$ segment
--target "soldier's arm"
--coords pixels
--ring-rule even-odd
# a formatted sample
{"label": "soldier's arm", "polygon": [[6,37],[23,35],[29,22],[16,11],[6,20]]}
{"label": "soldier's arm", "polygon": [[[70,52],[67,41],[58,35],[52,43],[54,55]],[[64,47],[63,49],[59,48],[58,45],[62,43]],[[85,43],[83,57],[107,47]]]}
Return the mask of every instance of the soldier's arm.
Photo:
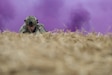
{"label": "soldier's arm", "polygon": [[39,31],[42,33],[47,32],[45,28],[44,29],[44,25],[40,24],[42,25],[39,25]]}
{"label": "soldier's arm", "polygon": [[19,31],[19,33],[25,33],[26,32],[26,28],[23,24],[23,27],[22,25]]}

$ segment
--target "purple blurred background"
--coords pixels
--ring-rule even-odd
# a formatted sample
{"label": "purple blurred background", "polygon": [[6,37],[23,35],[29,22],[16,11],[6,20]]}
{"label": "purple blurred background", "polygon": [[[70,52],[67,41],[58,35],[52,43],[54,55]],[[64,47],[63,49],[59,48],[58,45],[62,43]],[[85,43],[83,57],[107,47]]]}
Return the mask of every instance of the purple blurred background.
{"label": "purple blurred background", "polygon": [[45,28],[49,31],[52,31],[56,29],[68,29],[72,31],[74,31],[77,29],[82,30],[80,29],[85,29],[85,30],[90,32],[91,31],[95,30],[95,31],[104,33],[107,32],[112,32],[112,0],[90,0],[92,1],[88,0],[0,0],[0,30],[8,30],[16,32],[20,31],[19,30],[19,29],[24,22],[24,19],[28,16],[30,15],[35,16],[38,18],[40,23],[44,24]]}

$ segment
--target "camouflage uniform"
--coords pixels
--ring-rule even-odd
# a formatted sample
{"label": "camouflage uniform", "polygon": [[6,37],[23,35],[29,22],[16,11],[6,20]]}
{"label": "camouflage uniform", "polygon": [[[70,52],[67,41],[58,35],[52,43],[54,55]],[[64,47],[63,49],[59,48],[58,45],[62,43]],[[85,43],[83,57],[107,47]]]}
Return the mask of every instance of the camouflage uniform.
{"label": "camouflage uniform", "polygon": [[[21,27],[19,31],[21,33],[33,33],[37,34],[46,32],[46,31],[43,25],[37,22],[39,21],[33,16],[29,16],[24,20],[25,22]],[[32,31],[31,32],[28,28],[29,25],[35,26],[34,30]]]}

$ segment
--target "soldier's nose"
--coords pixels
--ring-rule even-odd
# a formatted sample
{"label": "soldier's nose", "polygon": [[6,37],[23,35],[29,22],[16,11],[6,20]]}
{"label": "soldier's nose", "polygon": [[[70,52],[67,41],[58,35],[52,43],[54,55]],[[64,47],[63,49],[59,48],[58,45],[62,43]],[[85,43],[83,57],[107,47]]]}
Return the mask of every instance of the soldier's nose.
{"label": "soldier's nose", "polygon": [[29,23],[30,28],[31,27],[33,26],[33,22],[31,20]]}

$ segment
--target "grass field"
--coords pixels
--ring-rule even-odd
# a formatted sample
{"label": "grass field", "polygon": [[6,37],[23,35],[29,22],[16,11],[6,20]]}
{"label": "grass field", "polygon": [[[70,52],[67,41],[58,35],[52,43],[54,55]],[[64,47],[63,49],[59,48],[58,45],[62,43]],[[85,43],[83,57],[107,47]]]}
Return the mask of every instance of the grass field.
{"label": "grass field", "polygon": [[96,33],[89,33],[85,35],[82,33],[77,31],[77,32],[66,32],[59,31],[54,33],[48,32],[44,34],[37,35],[29,34],[19,34],[19,33],[4,31],[6,32],[0,33],[0,75],[112,75],[112,35],[111,33],[103,35],[104,34]]}

